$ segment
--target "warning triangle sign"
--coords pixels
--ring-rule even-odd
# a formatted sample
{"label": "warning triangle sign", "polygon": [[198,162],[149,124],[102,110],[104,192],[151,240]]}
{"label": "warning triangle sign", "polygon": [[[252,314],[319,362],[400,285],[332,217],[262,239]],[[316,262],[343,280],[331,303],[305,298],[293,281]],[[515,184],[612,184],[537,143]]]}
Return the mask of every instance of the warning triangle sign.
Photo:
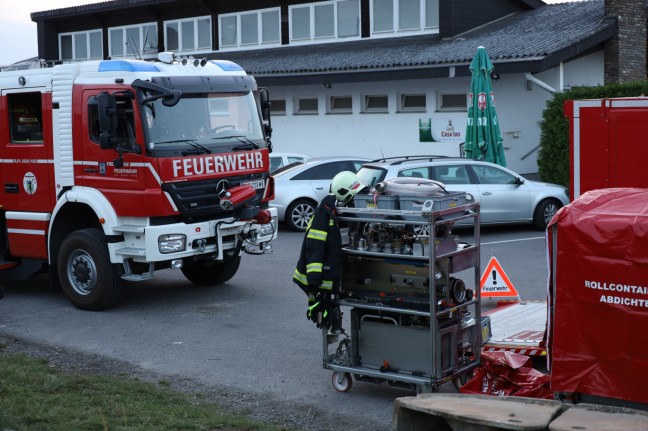
{"label": "warning triangle sign", "polygon": [[495,257],[492,257],[486,267],[480,281],[480,287],[481,297],[495,297],[499,298],[506,297],[514,297],[519,298],[519,294]]}

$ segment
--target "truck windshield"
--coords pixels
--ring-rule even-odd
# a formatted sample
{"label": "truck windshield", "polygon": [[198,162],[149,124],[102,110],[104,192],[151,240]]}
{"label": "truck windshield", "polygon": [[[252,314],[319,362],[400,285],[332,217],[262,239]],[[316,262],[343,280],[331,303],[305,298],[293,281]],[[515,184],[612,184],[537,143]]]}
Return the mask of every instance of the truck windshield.
{"label": "truck windshield", "polygon": [[178,103],[171,107],[163,105],[161,98],[144,104],[143,113],[145,117],[145,127],[147,131],[148,143],[153,147],[169,145],[175,146],[194,143],[208,148],[225,144],[232,144],[241,145],[240,141],[262,143],[264,138],[262,131],[260,119],[254,97],[251,92],[238,92],[234,93],[211,93],[191,94],[183,93],[182,97]]}

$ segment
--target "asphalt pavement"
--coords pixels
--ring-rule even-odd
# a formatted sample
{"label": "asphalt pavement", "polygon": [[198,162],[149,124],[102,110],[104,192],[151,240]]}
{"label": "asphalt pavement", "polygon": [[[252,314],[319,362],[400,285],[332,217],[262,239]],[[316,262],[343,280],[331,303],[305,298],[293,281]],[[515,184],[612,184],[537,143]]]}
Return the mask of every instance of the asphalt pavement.
{"label": "asphalt pavement", "polygon": [[[46,275],[18,281],[2,280],[6,297],[0,301],[0,332],[29,340],[123,360],[157,373],[179,375],[221,388],[269,396],[303,408],[319,409],[366,423],[366,430],[390,429],[393,399],[413,395],[412,391],[356,381],[348,393],[338,393],[331,384],[331,372],[323,369],[321,332],[305,317],[306,297],[291,280],[303,235],[282,229],[274,245],[274,253],[266,256],[244,256],[240,269],[234,278],[222,286],[206,288],[193,285],[177,270],[159,271],[153,280],[130,284],[127,297],[114,308],[101,312],[88,312],[75,309],[61,293],[49,291]],[[524,227],[508,228],[483,228],[481,234],[481,254],[482,270],[493,255],[497,260],[523,299],[545,299],[547,273],[544,233]],[[469,242],[473,239],[470,231],[457,230],[460,240]],[[446,384],[440,391],[455,392],[454,387]],[[470,288],[473,281],[465,280]]]}

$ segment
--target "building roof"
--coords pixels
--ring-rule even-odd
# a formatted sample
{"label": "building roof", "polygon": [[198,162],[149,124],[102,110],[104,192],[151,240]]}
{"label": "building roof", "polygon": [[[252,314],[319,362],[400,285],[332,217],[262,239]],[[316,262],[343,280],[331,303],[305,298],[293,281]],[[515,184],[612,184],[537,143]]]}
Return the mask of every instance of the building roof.
{"label": "building roof", "polygon": [[[213,53],[207,57],[231,60],[239,64],[249,73],[262,80],[264,85],[321,82],[324,77],[331,82],[367,81],[368,75],[376,74],[375,79],[401,79],[411,77],[465,76],[470,74],[468,67],[478,46],[485,46],[498,73],[540,72],[587,53],[615,35],[617,30],[616,20],[604,17],[604,0],[589,1],[544,5],[532,10],[517,13],[457,36],[445,39],[435,35],[363,40],[313,45],[289,46],[272,49]],[[362,77],[354,77],[361,71]]]}

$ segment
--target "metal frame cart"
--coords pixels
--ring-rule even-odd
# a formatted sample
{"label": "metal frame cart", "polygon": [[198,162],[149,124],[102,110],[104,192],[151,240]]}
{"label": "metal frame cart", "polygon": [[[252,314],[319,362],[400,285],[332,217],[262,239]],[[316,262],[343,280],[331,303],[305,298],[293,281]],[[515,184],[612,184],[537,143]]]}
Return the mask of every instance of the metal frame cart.
{"label": "metal frame cart", "polygon": [[[379,384],[385,382],[392,386],[403,387],[421,392],[435,392],[441,384],[452,381],[458,384],[479,364],[483,332],[489,331],[487,322],[482,321],[479,290],[480,268],[479,240],[480,236],[479,206],[468,193],[452,193],[439,197],[377,196],[362,209],[363,203],[356,194],[356,208],[339,208],[339,220],[349,226],[349,237],[342,249],[342,280],[339,294],[334,296],[334,303],[343,309],[350,309],[351,330],[341,335],[332,335],[323,328],[323,368],[333,370],[332,382],[336,390],[346,393],[351,387],[353,380]],[[459,243],[450,230],[456,220],[473,219],[475,244]],[[474,269],[474,294],[454,273]],[[398,206],[411,209],[389,209]]]}

